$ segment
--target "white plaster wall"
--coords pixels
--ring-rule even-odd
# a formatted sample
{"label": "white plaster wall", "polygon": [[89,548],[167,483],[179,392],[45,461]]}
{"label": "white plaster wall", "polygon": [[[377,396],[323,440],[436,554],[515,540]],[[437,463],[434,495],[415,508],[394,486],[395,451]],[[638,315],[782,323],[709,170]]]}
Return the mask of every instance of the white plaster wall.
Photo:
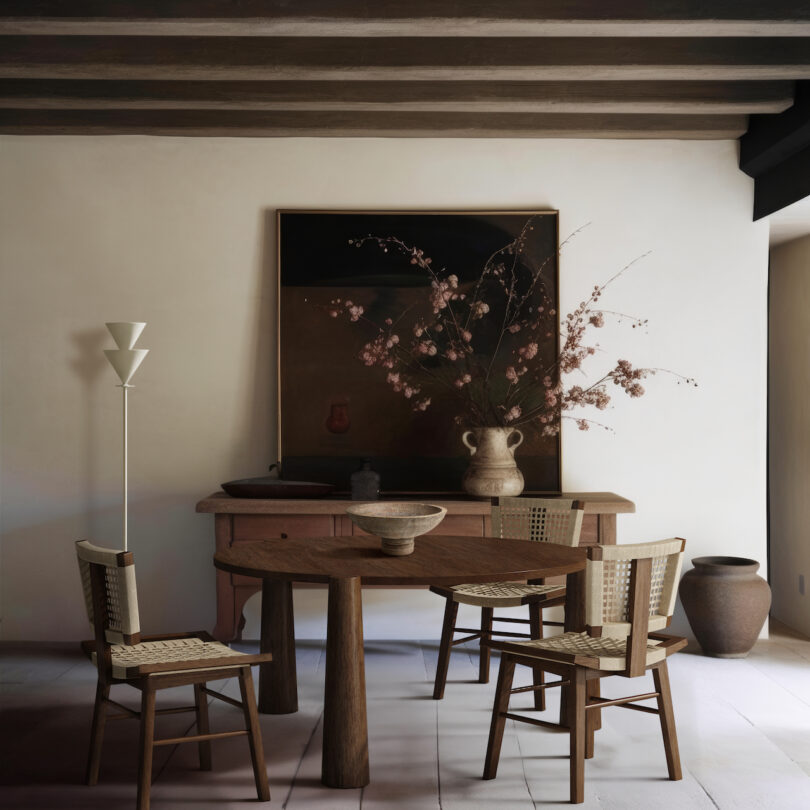
{"label": "white plaster wall", "polygon": [[[647,330],[605,329],[606,362],[619,357],[695,375],[701,387],[690,390],[662,374],[650,381],[643,400],[618,399],[605,417],[616,433],[564,430],[562,483],[570,490],[613,490],[636,501],[637,514],[619,517],[620,542],[685,536],[688,555],[737,554],[765,560],[765,419],[767,224],[751,222],[752,184],[738,169],[735,142],[359,139],[194,139],[134,137],[7,137],[0,139],[1,405],[2,637],[8,639],[78,638],[86,634],[71,543],[83,535],[112,544],[120,534],[120,392],[100,350],[112,345],[102,325],[107,320],[143,320],[149,323],[138,344],[151,350],[130,393],[130,546],[137,556],[143,626],[152,632],[214,625],[213,524],[210,516],[194,514],[194,503],[229,479],[261,474],[275,457],[274,208],[560,209],[562,235],[591,223],[564,251],[561,264],[562,311],[574,306],[590,288],[648,250],[653,252],[612,285],[603,306],[650,319]],[[424,591],[368,591],[364,596],[366,637],[438,637],[442,601]],[[310,590],[297,593],[297,633],[302,638],[324,634],[324,592]],[[258,613],[251,602],[246,636],[258,635]]]}
{"label": "white plaster wall", "polygon": [[[805,237],[779,246],[772,251],[770,263],[769,395],[770,576],[773,594],[772,615],[785,624],[810,636],[810,496],[810,412],[808,408],[808,392],[810,388],[810,259],[810,237]],[[803,593],[800,577],[804,580]]]}

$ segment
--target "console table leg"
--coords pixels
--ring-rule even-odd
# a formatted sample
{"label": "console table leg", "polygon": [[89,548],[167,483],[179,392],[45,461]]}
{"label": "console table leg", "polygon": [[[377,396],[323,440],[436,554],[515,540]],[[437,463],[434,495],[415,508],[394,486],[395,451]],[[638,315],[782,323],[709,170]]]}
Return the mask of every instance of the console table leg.
{"label": "console table leg", "polygon": [[[216,574],[216,588],[217,622],[212,634],[220,642],[229,643],[238,636],[238,618],[235,612],[235,593],[232,583],[231,574],[217,569]],[[227,549],[232,545],[233,535],[233,516],[229,514],[215,514],[215,550],[219,552]]]}
{"label": "console table leg", "polygon": [[292,586],[292,582],[264,579],[262,586],[261,629],[260,652],[271,652],[274,660],[260,665],[258,710],[263,713],[278,714],[295,713],[298,709]]}
{"label": "console table leg", "polygon": [[617,542],[617,518],[616,514],[598,514],[597,533],[597,543],[604,545],[615,545]]}
{"label": "console table leg", "polygon": [[322,773],[322,782],[327,786],[341,788],[357,788],[369,784],[368,740],[363,643],[361,588],[360,577],[329,580]]}

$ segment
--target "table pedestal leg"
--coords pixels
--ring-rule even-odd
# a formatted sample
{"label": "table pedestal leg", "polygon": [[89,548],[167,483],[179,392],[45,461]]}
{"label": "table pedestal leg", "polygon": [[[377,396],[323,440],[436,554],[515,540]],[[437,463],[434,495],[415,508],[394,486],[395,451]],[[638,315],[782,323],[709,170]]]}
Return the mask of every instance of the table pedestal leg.
{"label": "table pedestal leg", "polygon": [[322,773],[322,782],[327,786],[341,788],[357,788],[369,784],[368,740],[365,683],[362,619],[361,582],[359,577],[329,580]]}
{"label": "table pedestal leg", "polygon": [[258,712],[273,714],[295,713],[298,709],[292,588],[291,582],[263,579],[262,591],[260,652],[273,654],[273,660],[260,665]]}

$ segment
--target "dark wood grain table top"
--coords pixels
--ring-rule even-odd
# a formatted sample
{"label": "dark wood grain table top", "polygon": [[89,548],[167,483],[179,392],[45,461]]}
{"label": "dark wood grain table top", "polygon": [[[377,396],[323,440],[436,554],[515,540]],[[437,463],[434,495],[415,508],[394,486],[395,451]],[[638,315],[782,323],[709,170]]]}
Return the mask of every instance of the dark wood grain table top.
{"label": "dark wood grain table top", "polygon": [[539,578],[568,574],[585,568],[585,549],[515,539],[441,535],[425,535],[417,538],[414,554],[399,557],[382,554],[379,537],[367,535],[333,537],[293,537],[236,544],[215,554],[214,563],[217,568],[233,573],[262,578],[326,583],[331,579],[360,577],[364,584],[391,585],[445,585]]}

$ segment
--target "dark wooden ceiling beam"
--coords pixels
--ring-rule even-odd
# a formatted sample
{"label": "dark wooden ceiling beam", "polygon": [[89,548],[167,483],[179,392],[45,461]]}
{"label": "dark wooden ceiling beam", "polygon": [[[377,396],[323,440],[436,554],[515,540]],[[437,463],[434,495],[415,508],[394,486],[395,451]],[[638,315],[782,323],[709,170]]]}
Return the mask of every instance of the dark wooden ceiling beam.
{"label": "dark wooden ceiling beam", "polygon": [[0,37],[0,78],[51,78],[229,80],[449,80],[517,81],[546,80],[775,80],[810,79],[810,38],[601,39],[553,38],[543,41],[542,48],[531,38],[435,38],[431,39],[375,38],[149,37]]}
{"label": "dark wooden ceiling beam", "polygon": [[810,195],[810,146],[787,158],[782,162],[755,178],[754,209],[753,220],[765,217]]}
{"label": "dark wooden ceiling beam", "polygon": [[741,140],[739,167],[750,176],[757,177],[810,145],[810,82],[799,82],[796,89],[795,103],[787,110],[780,115],[756,115],[751,117],[748,130]]}
{"label": "dark wooden ceiling beam", "polygon": [[377,110],[469,112],[516,112],[690,114],[720,114],[779,113],[792,105],[794,82],[591,82],[403,82],[179,81],[73,80],[1,79],[0,84],[0,107],[35,109],[215,109],[372,111]]}
{"label": "dark wooden ceiling beam", "polygon": [[108,35],[307,36],[788,36],[810,35],[810,12],[806,0],[666,0],[506,0],[280,0],[241,0],[237,3],[216,0],[44,0],[3,0],[0,4],[0,34]]}
{"label": "dark wooden ceiling beam", "polygon": [[196,136],[336,136],[423,137],[632,138],[726,139],[738,137],[746,127],[746,116],[690,116],[527,114],[493,114],[483,117],[477,113],[421,113],[393,111],[374,113],[285,111],[234,111],[225,117],[214,110],[47,110],[1,109],[0,114],[0,131],[11,134],[124,134],[131,133]]}
{"label": "dark wooden ceiling beam", "polygon": [[743,130],[748,115],[777,116],[792,103],[794,81],[810,80],[810,1],[799,0],[497,0],[114,0],[0,0],[0,132],[142,133],[198,135],[402,135],[421,136],[734,138]]}
{"label": "dark wooden ceiling beam", "polygon": [[780,115],[756,115],[751,117],[748,130],[740,140],[740,169],[755,179],[754,218],[759,219],[799,200],[810,194],[810,82],[799,82],[796,87],[795,104]]}

